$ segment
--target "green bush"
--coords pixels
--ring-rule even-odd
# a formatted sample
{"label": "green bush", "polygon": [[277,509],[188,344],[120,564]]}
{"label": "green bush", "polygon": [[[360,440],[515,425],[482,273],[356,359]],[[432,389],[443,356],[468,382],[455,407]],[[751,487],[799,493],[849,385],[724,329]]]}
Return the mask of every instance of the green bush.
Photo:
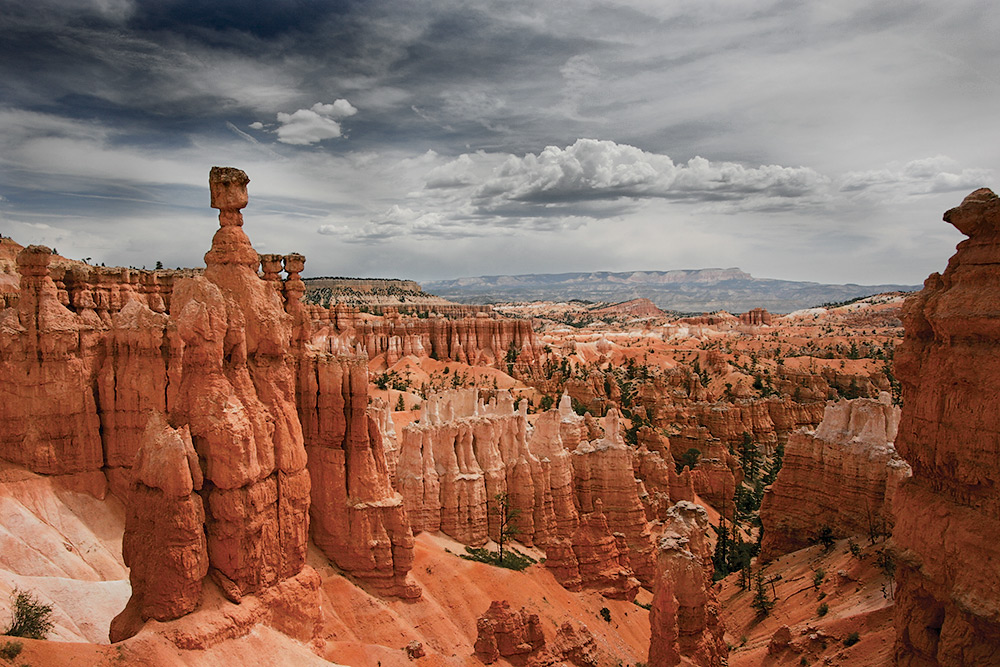
{"label": "green bush", "polygon": [[600,614],[604,621],[610,623],[611,621],[611,615],[610,611],[606,606],[600,609]]}
{"label": "green bush", "polygon": [[843,640],[843,644],[848,647],[852,646],[860,641],[860,637],[859,632],[856,631],[851,633]]}
{"label": "green bush", "polygon": [[821,529],[816,538],[816,542],[823,544],[824,550],[828,551],[832,548],[835,542],[836,538],[834,537],[832,527],[824,525]]}
{"label": "green bush", "polygon": [[817,609],[817,615],[821,617],[825,616],[829,610],[829,606],[826,602],[822,602]]}
{"label": "green bush", "polygon": [[11,594],[13,618],[8,628],[2,633],[11,636],[38,639],[44,639],[46,634],[51,630],[54,624],[51,619],[52,607],[39,602],[34,596],[25,591],[15,588]]}
{"label": "green bush", "polygon": [[21,652],[23,649],[23,643],[18,641],[7,641],[0,645],[0,656],[9,661],[13,661]]}
{"label": "green bush", "polygon": [[458,554],[461,558],[518,571],[522,571],[537,561],[529,556],[510,549],[505,550],[502,561],[498,560],[498,554],[485,548],[465,547],[467,554]]}
{"label": "green bush", "polygon": [[818,588],[822,584],[825,579],[825,570],[819,567],[814,573],[813,580],[813,584],[814,588]]}

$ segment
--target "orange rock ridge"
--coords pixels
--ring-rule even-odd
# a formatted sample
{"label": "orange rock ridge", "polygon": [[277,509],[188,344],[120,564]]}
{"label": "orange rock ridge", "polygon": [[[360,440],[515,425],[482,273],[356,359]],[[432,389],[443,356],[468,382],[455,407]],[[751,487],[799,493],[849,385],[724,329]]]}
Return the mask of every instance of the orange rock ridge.
{"label": "orange rock ridge", "polygon": [[[135,596],[111,625],[112,642],[134,635],[147,618],[173,619],[194,609],[204,573],[204,559],[198,556],[202,539],[207,541],[207,569],[228,599],[237,602],[298,574],[303,569],[307,544],[309,479],[301,428],[295,412],[294,369],[287,359],[291,335],[291,317],[285,313],[281,296],[257,276],[258,257],[242,229],[241,208],[246,205],[246,174],[233,168],[213,168],[210,177],[213,207],[219,209],[220,227],[206,256],[205,275],[182,279],[174,290],[169,326],[174,350],[167,373],[171,383],[166,398],[166,418],[154,409],[133,468],[125,542],[126,563],[138,565],[130,572]],[[187,567],[176,578],[186,584],[186,597],[165,612],[149,602],[170,594],[171,579],[149,566],[147,549],[165,539],[160,557]],[[143,503],[156,487],[177,504],[154,503],[154,508],[178,511],[149,516]],[[188,491],[188,475],[196,466],[204,470],[203,504]],[[190,475],[195,486],[202,486],[201,472]],[[161,453],[165,446],[177,453],[168,457]],[[166,420],[181,431],[171,431]],[[188,437],[194,448],[184,447]]]}
{"label": "orange rock ridge", "polygon": [[421,419],[404,427],[395,481],[404,499],[414,531],[441,531],[467,544],[478,545],[500,537],[496,496],[506,494],[511,508],[517,512],[518,541],[546,550],[546,564],[567,588],[597,587],[610,596],[633,597],[637,586],[632,573],[650,586],[653,578],[652,543],[633,470],[632,453],[622,442],[615,410],[606,418],[607,437],[590,442],[584,418],[574,414],[565,395],[558,408],[540,415],[533,426],[528,426],[524,401],[516,411],[510,393],[504,392],[488,404],[481,402],[475,389],[450,391],[427,399],[422,405]]}

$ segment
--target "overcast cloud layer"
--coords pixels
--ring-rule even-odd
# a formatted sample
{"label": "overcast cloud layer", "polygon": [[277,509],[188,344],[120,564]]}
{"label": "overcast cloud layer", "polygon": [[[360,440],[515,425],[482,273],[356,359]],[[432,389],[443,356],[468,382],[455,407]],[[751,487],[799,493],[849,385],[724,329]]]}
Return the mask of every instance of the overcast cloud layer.
{"label": "overcast cloud layer", "polygon": [[277,0],[267,3],[189,0],[0,0],[0,232],[21,242],[54,245],[62,255],[124,265],[200,266],[217,224],[208,206],[207,173],[212,165],[238,166],[251,176],[246,228],[259,252],[304,252],[307,275],[360,275],[429,279],[500,273],[649,270],[737,266],[759,277],[858,283],[915,283],[944,266],[961,236],[940,218],[974,188],[995,186],[1000,167],[997,127],[1000,15],[985,1],[870,3],[739,0],[519,2]]}

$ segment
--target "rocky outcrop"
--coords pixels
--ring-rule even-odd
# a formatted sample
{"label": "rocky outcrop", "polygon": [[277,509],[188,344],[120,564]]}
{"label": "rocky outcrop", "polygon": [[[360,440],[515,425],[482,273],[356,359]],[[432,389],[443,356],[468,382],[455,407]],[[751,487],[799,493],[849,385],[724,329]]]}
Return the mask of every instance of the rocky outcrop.
{"label": "rocky outcrop", "polygon": [[325,336],[339,337],[345,345],[359,346],[371,359],[384,354],[384,363],[391,365],[406,355],[428,356],[435,359],[456,361],[473,365],[503,365],[510,354],[514,364],[529,366],[537,364],[539,345],[529,320],[498,319],[482,312],[472,317],[453,319],[437,316],[425,318],[401,315],[391,309],[381,318],[362,316],[356,308],[340,304],[331,309],[315,306],[306,306],[314,333],[323,331]]}
{"label": "rocky outcrop", "polygon": [[606,659],[598,647],[594,637],[589,628],[585,624],[566,621],[560,625],[555,638],[547,648],[547,652],[560,664],[568,663],[580,667],[596,667]]}
{"label": "rocky outcrop", "polygon": [[637,578],[647,587],[652,587],[655,571],[652,540],[632,467],[632,454],[620,435],[618,411],[611,409],[605,421],[605,437],[591,442],[583,442],[573,451],[574,495],[581,513],[599,511],[595,503],[599,498],[611,532],[623,534],[628,550],[628,560]]}
{"label": "rocky outcrop", "polygon": [[760,308],[754,308],[738,316],[740,322],[749,326],[770,326],[772,323],[772,316],[766,309]]}
{"label": "rocky outcrop", "polygon": [[545,638],[542,632],[539,615],[529,613],[524,609],[512,611],[507,601],[493,601],[490,607],[477,621],[477,639],[475,643],[475,655],[486,664],[494,663],[501,657],[525,656],[539,651],[545,644]]}
{"label": "rocky outcrop", "polygon": [[103,465],[103,453],[96,399],[92,389],[100,343],[98,332],[104,326],[102,321],[77,315],[60,301],[57,286],[48,273],[52,250],[43,246],[27,246],[15,258],[20,279],[16,306],[0,311],[0,375],[5,379],[0,385],[0,457],[25,466],[36,472],[48,474],[99,473]]}
{"label": "rocky outcrop", "polygon": [[652,542],[632,463],[632,454],[622,440],[616,411],[612,411],[604,423],[608,436],[590,441],[586,420],[573,413],[568,397],[564,396],[558,408],[538,416],[533,427],[528,425],[524,402],[516,411],[510,394],[503,392],[486,404],[475,389],[449,391],[429,398],[422,404],[421,418],[403,428],[395,483],[403,497],[414,531],[442,531],[464,543],[478,545],[499,537],[498,497],[503,497],[516,515],[519,542],[546,549],[546,564],[567,588],[598,587],[608,596],[631,598],[636,590],[633,574],[651,585],[653,574]]}
{"label": "rocky outcrop", "polygon": [[652,667],[683,665],[696,665],[700,667],[716,667],[724,664],[728,653],[723,637],[724,629],[718,619],[718,605],[712,579],[711,548],[707,540],[709,521],[704,508],[685,501],[677,504],[671,509],[663,533],[658,542],[656,582],[650,615],[651,639],[648,664]]}
{"label": "rocky outcrop", "polygon": [[904,407],[895,446],[913,469],[913,477],[901,484],[894,501],[896,521],[893,538],[898,548],[895,625],[897,665],[1000,665],[1000,542],[1000,467],[996,434],[1000,427],[1000,413],[996,411],[1000,363],[1000,198],[985,188],[970,194],[959,207],[946,212],[944,218],[969,238],[961,242],[943,275],[931,274],[920,293],[907,299],[904,306],[905,342],[895,351],[896,374],[902,384]]}
{"label": "rocky outcrop", "polygon": [[641,584],[635,577],[629,559],[629,549],[624,535],[620,533],[612,534],[603,510],[603,504],[598,498],[593,511],[581,515],[579,526],[570,538],[556,540],[546,546],[546,565],[561,584],[569,590],[595,589],[609,599],[634,599]]}
{"label": "rocky outcrop", "polygon": [[170,620],[191,612],[197,607],[209,565],[208,551],[204,528],[205,512],[202,499],[197,492],[202,489],[203,480],[197,454],[192,444],[189,428],[172,429],[161,414],[154,411],[142,436],[134,466],[134,479],[126,508],[126,524],[122,550],[125,563],[130,569],[132,592],[128,611],[113,630],[116,635],[128,634],[119,627],[126,620]]}
{"label": "rocky outcrop", "polygon": [[[677,502],[684,500],[694,501],[695,493],[691,470],[686,468],[678,473],[673,459],[669,454],[669,447],[651,451],[645,444],[640,444],[640,448],[632,450],[634,476],[639,482],[640,496],[648,521],[665,520],[667,510]],[[650,440],[650,435],[659,436],[649,428],[643,427],[647,434],[644,438],[640,432],[640,443]],[[664,450],[667,458],[664,460]]]}
{"label": "rocky outcrop", "polygon": [[536,667],[545,667],[570,664],[579,667],[596,667],[600,664],[610,664],[609,657],[600,650],[591,631],[584,624],[568,620],[560,625],[552,641],[547,641],[538,615],[530,613],[524,608],[514,612],[507,601],[493,601],[490,607],[477,621],[477,639],[475,643],[475,657],[486,664],[492,664],[503,657],[513,664],[524,664]]}
{"label": "rocky outcrop", "polygon": [[[202,541],[207,543],[207,569],[226,596],[236,603],[302,571],[307,547],[309,482],[301,428],[295,411],[294,372],[289,360],[291,318],[285,313],[281,296],[257,276],[258,257],[242,229],[241,209],[247,202],[245,173],[232,168],[213,168],[210,178],[213,207],[219,209],[220,227],[207,254],[205,275],[180,280],[174,289],[168,326],[173,338],[166,396],[166,417],[156,411],[156,402],[145,406],[152,415],[135,462],[125,539],[127,559],[138,565],[130,573],[137,596],[112,625],[112,640],[125,638],[138,630],[137,618],[175,618],[193,609],[206,565],[199,557]],[[155,349],[162,331],[160,319],[142,305],[119,312],[124,354],[115,359],[129,369],[129,331],[139,331],[137,349]],[[173,605],[156,603],[177,590],[182,594]],[[142,326],[128,326],[132,321],[153,320],[144,340]],[[183,570],[165,579],[156,564]],[[159,545],[162,549],[150,563],[148,548]],[[201,497],[191,498],[192,488],[201,486]],[[128,450],[119,453],[125,462]]]}
{"label": "rocky outcrop", "polygon": [[[181,524],[164,526],[176,546],[195,544],[198,530],[206,540],[212,576],[231,599],[260,591],[302,570],[309,531],[310,494],[316,541],[341,568],[369,581],[380,592],[411,596],[417,593],[405,580],[412,560],[412,538],[399,495],[392,490],[378,411],[368,412],[366,356],[315,324],[301,302],[303,255],[257,255],[242,229],[247,176],[229,168],[212,170],[210,187],[220,223],[203,270],[143,271],[95,267],[54,257],[40,245],[17,250],[17,297],[3,300],[16,306],[0,311],[0,369],[10,381],[0,384],[0,457],[41,473],[86,476],[85,487],[103,497],[106,476],[131,513],[133,527],[157,545],[150,522],[159,517],[170,524],[169,504]],[[136,479],[133,467],[144,443],[172,440],[163,435],[150,439],[147,426],[157,414],[175,432],[188,434],[205,478],[199,494],[190,499],[148,500],[164,490]],[[190,595],[180,595],[170,612],[140,600],[134,618],[162,618],[190,607]],[[156,599],[150,583],[156,568],[135,567],[132,582],[142,598]],[[132,493],[150,502],[132,509]],[[192,533],[186,537],[173,533],[182,523]],[[140,560],[145,552],[137,537],[134,550]]]}
{"label": "rocky outcrop", "polygon": [[800,431],[791,436],[786,447],[783,465],[774,483],[766,489],[760,512],[763,529],[761,556],[764,561],[809,545],[824,528],[829,528],[833,537],[888,535],[892,526],[892,501],[898,484],[910,474],[909,467],[897,454],[893,446],[900,414],[899,408],[892,405],[888,394],[884,393],[879,400],[865,399],[844,400],[828,405],[822,422],[814,432]]}
{"label": "rocky outcrop", "polygon": [[311,480],[311,534],[317,546],[342,569],[356,577],[377,592],[407,598],[420,597],[420,589],[407,578],[413,559],[413,536],[405,513],[403,498],[392,486],[382,438],[376,419],[368,410],[368,374],[367,357],[317,348],[320,341],[315,341],[300,362],[298,378],[298,405],[308,456],[308,467]]}

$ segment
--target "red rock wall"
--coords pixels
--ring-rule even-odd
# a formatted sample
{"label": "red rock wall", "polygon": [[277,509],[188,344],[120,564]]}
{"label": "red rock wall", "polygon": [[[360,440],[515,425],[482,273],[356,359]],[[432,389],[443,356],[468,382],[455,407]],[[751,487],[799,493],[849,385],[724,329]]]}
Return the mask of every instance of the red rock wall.
{"label": "red rock wall", "polygon": [[961,242],[943,275],[931,274],[920,293],[909,298],[904,305],[905,340],[895,353],[896,374],[902,384],[904,407],[895,446],[912,467],[913,476],[899,487],[894,503],[896,522],[893,538],[899,550],[895,617],[897,665],[913,666],[1000,665],[1000,481],[1000,451],[997,434],[1000,429],[1000,353],[1000,198],[984,188],[966,197],[961,206],[946,213],[944,218],[969,238]]}
{"label": "red rock wall", "polygon": [[[134,463],[128,497],[124,555],[131,568],[134,597],[112,625],[113,641],[135,634],[147,618],[172,619],[194,610],[206,571],[229,599],[237,602],[302,572],[307,544],[309,480],[302,434],[295,410],[294,369],[290,362],[292,323],[279,294],[257,276],[258,257],[242,229],[240,209],[246,202],[246,175],[234,169],[213,169],[210,179],[213,206],[220,209],[220,227],[206,256],[205,274],[178,281],[172,295],[169,322],[138,301],[121,309],[112,320],[112,348],[102,378],[104,393],[115,399],[105,415],[113,464]],[[130,437],[141,414],[148,420],[135,457],[130,462]],[[140,371],[155,375],[147,382],[148,394],[132,374]],[[169,342],[164,349],[164,328]]]}
{"label": "red rock wall", "polygon": [[[511,395],[504,393],[488,405],[478,401],[475,390],[456,390],[429,399],[423,403],[421,418],[403,429],[395,483],[404,498],[414,531],[442,531],[464,543],[478,545],[498,537],[497,494],[507,494],[511,508],[517,511],[518,541],[546,550],[546,564],[567,588],[595,587],[612,596],[629,597],[636,591],[633,574],[651,586],[653,575],[652,542],[633,469],[632,452],[622,441],[616,411],[606,420],[607,438],[590,440],[585,419],[574,414],[566,396],[557,408],[540,415],[529,430],[525,411],[514,411]],[[669,472],[661,479],[665,491]]]}
{"label": "red rock wall", "polygon": [[909,475],[909,466],[898,457],[893,447],[899,418],[899,408],[891,405],[888,393],[879,400],[867,399],[844,400],[827,406],[824,419],[815,432],[800,431],[791,436],[786,447],[783,465],[774,483],[767,488],[761,506],[760,515],[764,533],[761,544],[761,559],[766,561],[814,543],[822,528],[829,527],[834,537],[888,535],[892,526],[892,499],[900,481]]}
{"label": "red rock wall", "polygon": [[619,430],[617,410],[611,409],[605,423],[606,437],[600,440],[581,443],[573,452],[574,494],[581,513],[596,511],[595,502],[600,499],[611,532],[623,534],[628,548],[628,561],[637,578],[647,587],[652,587],[655,570],[652,540],[633,471],[631,450],[625,445]]}
{"label": "red rock wall", "polygon": [[316,545],[340,567],[380,593],[408,598],[419,597],[421,592],[407,577],[413,561],[413,537],[404,509],[402,496],[392,488],[381,435],[374,420],[368,413],[368,390],[367,357],[314,351],[301,360],[298,375],[298,405],[308,456],[308,469],[312,480],[311,531]]}
{"label": "red rock wall", "polygon": [[102,324],[76,315],[59,302],[57,287],[47,271],[52,252],[44,246],[28,246],[17,255],[17,267],[21,276],[17,308],[6,308],[0,315],[0,373],[4,380],[0,385],[0,457],[45,474],[62,474],[100,471],[104,463],[97,406],[93,389],[101,343],[99,334]]}
{"label": "red rock wall", "polygon": [[[34,246],[18,251],[18,294],[0,316],[0,456],[46,474],[89,474],[102,482],[89,485],[98,494],[107,474],[126,507],[125,559],[130,566],[134,598],[112,626],[116,640],[136,633],[146,619],[172,619],[194,610],[207,574],[234,602],[250,594],[271,598],[274,586],[310,574],[305,564],[311,495],[316,541],[337,564],[381,592],[412,597],[420,593],[405,581],[412,561],[412,538],[399,495],[392,490],[379,429],[368,415],[366,359],[330,354],[323,338],[310,340],[311,326],[301,305],[303,256],[266,256],[264,280],[256,273],[261,261],[242,229],[246,175],[234,169],[213,170],[210,183],[220,222],[202,272],[143,272],[101,269],[63,262],[52,267],[49,249]],[[274,272],[283,265],[289,276],[283,283]]]}
{"label": "red rock wall", "polygon": [[198,492],[203,487],[203,478],[188,428],[172,429],[161,413],[154,412],[141,438],[135,465],[135,474],[126,509],[126,524],[123,542],[123,558],[130,571],[132,594],[127,612],[117,618],[111,630],[114,636],[126,636],[135,631],[133,625],[151,618],[162,621],[174,619],[194,611],[198,605],[204,580],[210,566],[204,527],[206,515],[202,499]]}
{"label": "red rock wall", "polygon": [[423,355],[442,360],[447,359],[475,365],[502,365],[511,347],[518,352],[518,363],[529,365],[537,363],[539,345],[530,321],[492,318],[482,314],[476,317],[449,319],[442,317],[419,318],[391,313],[379,318],[363,317],[356,308],[340,305],[332,309],[311,306],[307,308],[313,331],[340,338],[345,345],[358,346],[371,358],[384,354],[386,363],[390,365],[407,355]]}

